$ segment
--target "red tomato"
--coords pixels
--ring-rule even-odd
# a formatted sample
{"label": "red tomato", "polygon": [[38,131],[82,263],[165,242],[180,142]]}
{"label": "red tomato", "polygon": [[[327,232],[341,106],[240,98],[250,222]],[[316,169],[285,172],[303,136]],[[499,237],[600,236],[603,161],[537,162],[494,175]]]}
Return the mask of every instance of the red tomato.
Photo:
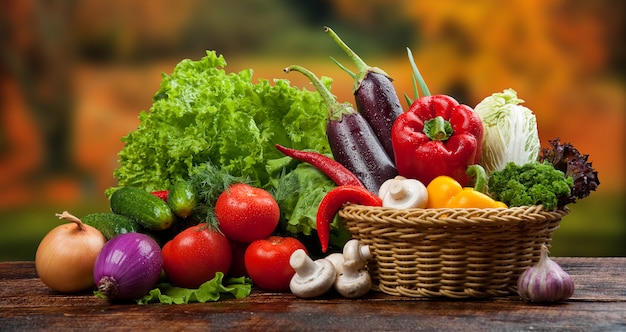
{"label": "red tomato", "polygon": [[245,266],[249,276],[255,284],[260,288],[271,291],[284,291],[289,290],[289,284],[291,279],[295,273],[294,269],[290,266],[289,261],[292,253],[298,249],[302,249],[307,251],[305,247],[301,242],[294,238],[290,237],[271,236],[265,239],[257,240],[249,244],[244,257]]}
{"label": "red tomato", "polygon": [[242,183],[238,183],[231,186],[218,197],[215,207],[215,212],[219,225],[220,229],[229,239],[240,242],[249,243],[256,240],[265,238],[272,234],[278,224],[280,216],[280,210],[278,205],[273,196],[265,190]]}
{"label": "red tomato", "polygon": [[228,239],[217,230],[204,223],[187,228],[165,244],[162,249],[163,261],[163,268],[168,278],[175,284],[181,287],[192,288],[197,288],[203,283],[214,278],[217,272],[228,273],[231,265],[232,255],[231,245]]}

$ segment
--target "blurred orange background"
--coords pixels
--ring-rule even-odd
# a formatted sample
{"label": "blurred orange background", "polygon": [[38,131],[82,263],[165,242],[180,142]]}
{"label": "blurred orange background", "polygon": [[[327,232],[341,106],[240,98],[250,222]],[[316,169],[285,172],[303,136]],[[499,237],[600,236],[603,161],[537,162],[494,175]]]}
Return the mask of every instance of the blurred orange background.
{"label": "blurred orange background", "polygon": [[624,175],[626,118],[624,20],[626,2],[562,0],[538,1],[387,1],[379,0],[295,1],[210,1],[190,0],[176,1],[41,1],[5,1],[0,6],[1,45],[0,90],[0,259],[31,259],[39,239],[59,221],[52,214],[65,209],[86,212],[108,209],[103,190],[117,183],[112,175],[117,165],[117,153],[123,148],[120,138],[137,127],[139,111],[149,109],[163,73],[171,73],[176,63],[185,58],[200,59],[209,48],[225,55],[230,72],[252,67],[257,78],[286,78],[296,85],[313,89],[303,76],[283,74],[282,68],[295,63],[334,79],[332,92],[342,101],[352,101],[352,79],[328,58],[332,56],[351,69],[353,65],[321,29],[329,24],[368,64],[382,68],[393,77],[398,94],[412,96],[411,71],[405,49],[410,47],[431,92],[449,94],[472,107],[488,95],[512,87],[536,114],[542,143],[559,136],[587,155],[599,173],[601,185],[589,198],[573,205],[555,239],[554,252],[565,255],[626,255],[626,231],[624,207],[626,179]]}

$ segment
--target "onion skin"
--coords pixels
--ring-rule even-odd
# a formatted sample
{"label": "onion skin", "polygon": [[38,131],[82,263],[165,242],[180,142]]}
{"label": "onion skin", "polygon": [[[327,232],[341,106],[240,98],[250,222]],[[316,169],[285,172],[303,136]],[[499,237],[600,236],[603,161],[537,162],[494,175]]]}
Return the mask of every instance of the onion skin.
{"label": "onion skin", "polygon": [[106,243],[106,239],[102,233],[94,227],[84,224],[66,211],[57,215],[60,219],[71,220],[72,222],[57,226],[45,235],[37,249],[35,257],[35,264],[37,273],[42,282],[51,289],[64,293],[72,293],[87,290],[95,285],[93,275],[94,265],[99,252]]}
{"label": "onion skin", "polygon": [[93,275],[101,294],[105,296],[110,300],[133,300],[146,294],[156,286],[161,274],[163,260],[160,247],[155,240],[145,234],[132,232],[119,235],[108,241],[102,249],[96,260]]}

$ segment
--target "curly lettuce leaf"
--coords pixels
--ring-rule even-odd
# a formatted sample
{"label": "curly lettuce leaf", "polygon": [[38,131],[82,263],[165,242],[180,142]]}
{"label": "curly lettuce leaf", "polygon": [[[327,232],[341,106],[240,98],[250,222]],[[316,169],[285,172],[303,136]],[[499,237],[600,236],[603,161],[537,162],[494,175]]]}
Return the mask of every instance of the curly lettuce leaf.
{"label": "curly lettuce leaf", "polygon": [[[284,231],[284,235],[294,236],[304,243],[312,257],[323,258],[326,254],[322,253],[316,231],[316,216],[321,201],[326,194],[336,186],[334,182],[314,167],[306,163],[296,163],[296,168],[290,168],[289,162],[294,160],[287,157],[276,165],[283,165],[285,170],[275,183],[273,194],[281,210],[280,229]],[[330,249],[334,251],[340,252],[347,241],[351,238],[351,234],[337,215],[331,224]]]}
{"label": "curly lettuce leaf", "polygon": [[223,296],[232,297],[239,299],[247,297],[251,292],[252,284],[250,279],[245,277],[229,278],[225,280],[223,272],[217,272],[214,278],[202,284],[196,289],[177,287],[167,283],[161,283],[147,294],[136,301],[139,304],[146,304],[158,302],[164,304],[183,304],[197,302],[202,303],[219,301]]}
{"label": "curly lettuce leaf", "polygon": [[[183,60],[177,65],[171,75],[163,74],[161,84],[153,99],[153,104],[148,112],[142,111],[139,116],[140,125],[121,140],[126,144],[119,154],[119,167],[113,172],[120,186],[136,186],[151,191],[169,188],[176,180],[189,178],[198,165],[210,162],[233,176],[247,179],[255,186],[267,188],[273,179],[265,166],[270,160],[285,157],[273,147],[276,143],[298,149],[310,149],[323,153],[330,152],[325,133],[327,109],[318,92],[292,87],[288,80],[276,79],[272,84],[267,80],[261,79],[253,83],[251,69],[235,73],[226,73],[223,68],[227,65],[224,57],[208,50],[206,56],[197,61]],[[324,83],[330,86],[330,78],[324,78]]]}
{"label": "curly lettuce leaf", "polygon": [[316,228],[316,216],[319,205],[323,197],[336,186],[327,176],[312,166],[306,163],[300,163],[291,171],[286,173],[279,178],[273,191],[274,196],[280,208],[284,222],[280,228],[294,235],[301,233],[305,235],[311,235],[312,230]]}

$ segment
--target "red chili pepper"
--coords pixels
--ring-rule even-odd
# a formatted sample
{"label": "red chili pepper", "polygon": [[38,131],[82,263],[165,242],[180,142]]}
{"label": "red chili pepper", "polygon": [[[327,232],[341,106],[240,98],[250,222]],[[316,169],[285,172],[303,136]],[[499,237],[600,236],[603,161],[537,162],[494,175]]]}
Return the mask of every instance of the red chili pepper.
{"label": "red chili pepper", "polygon": [[340,163],[335,160],[324,155],[323,154],[311,151],[304,151],[288,148],[276,143],[277,149],[287,156],[310,164],[325,174],[338,186],[345,185],[352,185],[364,187],[360,180],[356,177],[357,176]]}
{"label": "red chili pepper", "polygon": [[335,188],[328,192],[323,198],[320,203],[316,218],[316,226],[322,250],[325,254],[328,248],[330,236],[330,225],[336,213],[346,204],[350,203],[371,206],[382,206],[382,200],[376,195],[371,192],[367,189],[361,186],[342,185]]}
{"label": "red chili pepper", "polygon": [[414,101],[409,110],[397,118],[392,130],[392,139],[396,156],[396,166],[400,175],[427,183],[439,175],[446,175],[452,177],[463,186],[468,185],[470,179],[466,173],[467,167],[480,161],[483,136],[483,126],[480,117],[468,106],[460,104],[450,96],[442,95],[420,97]]}
{"label": "red chili pepper", "polygon": [[150,193],[161,199],[167,202],[169,194],[169,190],[162,190],[158,191],[154,191]]}

